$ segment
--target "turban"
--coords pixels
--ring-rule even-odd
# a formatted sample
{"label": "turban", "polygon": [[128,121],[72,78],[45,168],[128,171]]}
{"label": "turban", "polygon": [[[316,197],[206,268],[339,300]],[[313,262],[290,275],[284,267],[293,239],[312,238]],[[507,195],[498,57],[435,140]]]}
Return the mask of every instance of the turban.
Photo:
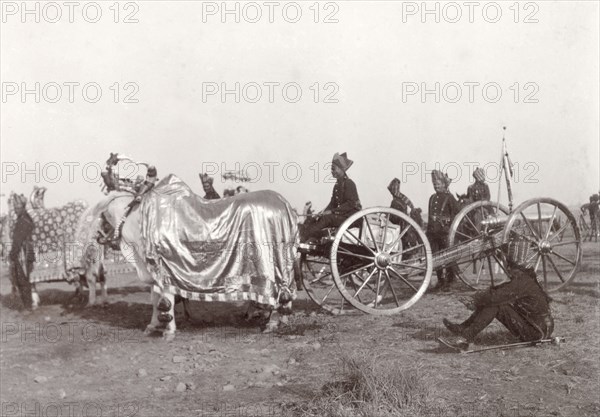
{"label": "turban", "polygon": [[400,187],[401,183],[399,179],[398,178],[394,178],[387,187],[391,194],[395,197],[399,196],[400,194]]}
{"label": "turban", "polygon": [[442,173],[442,171],[438,170],[433,170],[432,173],[432,180],[434,181],[438,180],[441,181],[447,186],[451,183],[451,179],[449,178],[447,174]]}
{"label": "turban", "polygon": [[347,158],[347,152],[346,154],[345,152],[341,154],[337,153],[333,156],[332,163],[337,166],[345,172],[350,168],[353,163],[353,161]]}
{"label": "turban", "polygon": [[484,182],[485,180],[485,174],[483,169],[479,167],[477,168],[476,168],[473,174],[473,177],[477,180],[481,182]]}
{"label": "turban", "polygon": [[208,183],[212,185],[214,180],[212,177],[208,176],[209,175],[205,173],[199,175],[202,183]]}
{"label": "turban", "polygon": [[534,262],[538,258],[535,256],[531,256],[532,253],[531,248],[531,243],[523,237],[515,237],[513,236],[509,242],[507,248],[507,256],[508,260],[523,267],[527,269],[535,267]]}

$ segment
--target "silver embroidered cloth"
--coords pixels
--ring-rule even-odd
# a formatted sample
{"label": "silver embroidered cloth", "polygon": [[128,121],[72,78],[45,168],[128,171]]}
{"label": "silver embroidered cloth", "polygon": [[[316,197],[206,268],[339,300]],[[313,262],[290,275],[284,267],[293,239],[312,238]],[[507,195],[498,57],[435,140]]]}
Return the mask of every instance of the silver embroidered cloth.
{"label": "silver embroidered cloth", "polygon": [[230,299],[252,299],[275,305],[280,287],[289,287],[293,278],[293,268],[297,244],[297,217],[290,205],[281,195],[272,191],[258,191],[218,200],[206,200],[197,195],[178,177],[171,175],[161,180],[141,201],[141,229],[146,257],[155,262],[161,275],[157,278],[163,287],[177,287],[179,294],[193,298],[193,293],[202,293],[206,295],[231,294]]}

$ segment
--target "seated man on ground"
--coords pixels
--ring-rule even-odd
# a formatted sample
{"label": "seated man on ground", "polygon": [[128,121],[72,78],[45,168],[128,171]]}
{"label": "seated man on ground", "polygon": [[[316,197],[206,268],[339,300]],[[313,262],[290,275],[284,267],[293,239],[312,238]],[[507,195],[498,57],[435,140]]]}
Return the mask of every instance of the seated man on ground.
{"label": "seated man on ground", "polygon": [[444,319],[443,323],[455,336],[451,338],[439,338],[441,343],[458,350],[466,350],[478,334],[482,331],[495,319],[502,323],[513,335],[523,341],[534,341],[550,337],[553,331],[554,324],[549,305],[550,299],[539,283],[535,272],[531,264],[524,264],[525,260],[529,258],[529,242],[517,242],[509,244],[508,266],[507,270],[510,281],[475,294],[472,301],[473,313],[467,320],[460,324],[456,324]]}
{"label": "seated man on ground", "polygon": [[346,173],[353,163],[353,161],[349,160],[346,153],[339,154],[337,153],[333,156],[331,172],[334,177],[337,180],[334,186],[330,202],[317,220],[308,224],[300,225],[300,238],[303,242],[312,237],[317,237],[322,229],[329,227],[338,227],[349,217],[353,214],[361,210],[361,205],[354,181],[349,178]]}

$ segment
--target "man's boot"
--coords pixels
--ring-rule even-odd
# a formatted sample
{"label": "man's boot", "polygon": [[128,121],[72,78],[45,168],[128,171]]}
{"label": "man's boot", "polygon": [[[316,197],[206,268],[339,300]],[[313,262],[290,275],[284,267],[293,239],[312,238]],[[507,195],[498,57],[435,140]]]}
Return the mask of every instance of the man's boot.
{"label": "man's boot", "polygon": [[443,322],[444,326],[452,333],[461,337],[465,327],[460,324],[457,324],[453,323],[447,319],[445,318],[444,317]]}
{"label": "man's boot", "polygon": [[438,340],[441,344],[453,350],[462,352],[468,350],[469,346],[469,342],[465,338],[458,336],[452,336],[454,337],[445,338],[439,337]]}
{"label": "man's boot", "polygon": [[438,281],[436,285],[431,290],[431,292],[439,292],[444,291],[444,290],[448,284],[447,284],[445,279],[443,278],[438,278]]}

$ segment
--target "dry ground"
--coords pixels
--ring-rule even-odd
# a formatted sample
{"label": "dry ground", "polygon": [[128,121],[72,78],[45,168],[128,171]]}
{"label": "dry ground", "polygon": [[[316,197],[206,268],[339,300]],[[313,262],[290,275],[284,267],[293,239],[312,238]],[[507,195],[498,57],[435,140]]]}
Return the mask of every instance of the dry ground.
{"label": "dry ground", "polygon": [[[453,294],[426,294],[413,308],[393,317],[375,317],[358,313],[335,317],[320,313],[301,292],[288,326],[271,335],[260,334],[257,328],[238,319],[244,312],[244,305],[192,303],[193,323],[180,323],[176,340],[168,344],[158,337],[145,337],[142,333],[151,316],[148,291],[131,275],[110,278],[109,306],[84,309],[82,301],[72,299],[73,289],[64,283],[39,285],[42,306],[28,317],[18,311],[18,302],[11,295],[5,270],[0,281],[1,300],[0,389],[2,416],[229,416],[358,415],[370,406],[373,416],[379,406],[381,415],[475,416],[600,416],[600,352],[599,305],[600,245],[586,242],[582,268],[572,286],[554,296],[555,335],[567,338],[566,344],[472,354],[454,354],[440,347],[435,338],[448,334],[441,324],[443,316],[458,321],[469,313]],[[353,389],[346,383],[353,364],[376,364],[378,371],[406,377],[408,387],[398,388],[416,397],[388,414],[375,397],[372,404],[351,402],[341,389]],[[506,330],[495,323],[478,340],[480,347],[513,341]],[[389,388],[378,388],[380,394],[385,394]]]}

